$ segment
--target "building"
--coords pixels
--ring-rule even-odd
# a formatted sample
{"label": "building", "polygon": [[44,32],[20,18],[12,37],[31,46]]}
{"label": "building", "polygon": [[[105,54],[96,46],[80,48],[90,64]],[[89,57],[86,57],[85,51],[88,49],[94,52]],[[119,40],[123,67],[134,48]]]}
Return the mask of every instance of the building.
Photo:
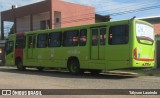
{"label": "building", "polygon": [[156,65],[155,63],[156,66],[154,67],[159,68],[160,68],[160,16],[155,16],[151,17],[147,17],[143,18],[140,19],[148,22],[149,22],[154,25],[155,37],[155,42],[156,40],[155,48],[156,46],[155,50],[156,54],[155,52],[156,56],[155,55],[156,63],[155,61]]}
{"label": "building", "polygon": [[90,24],[95,23],[95,8],[93,7],[76,4],[62,1],[60,0],[46,0],[41,2],[40,2],[29,5],[24,6],[16,8],[15,6],[12,6],[12,9],[5,11],[1,12],[2,17],[1,18],[1,30],[2,40],[4,37],[4,22],[7,21],[14,22],[14,30],[16,33],[19,32],[23,32],[36,30],[43,29],[51,29],[64,27],[81,25],[84,24]]}

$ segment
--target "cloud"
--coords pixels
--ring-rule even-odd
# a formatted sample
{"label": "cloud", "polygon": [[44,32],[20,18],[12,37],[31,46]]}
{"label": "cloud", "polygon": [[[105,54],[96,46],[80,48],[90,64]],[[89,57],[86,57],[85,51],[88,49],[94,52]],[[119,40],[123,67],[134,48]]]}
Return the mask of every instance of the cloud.
{"label": "cloud", "polygon": [[147,7],[155,5],[160,4],[160,1],[158,0],[63,0],[66,1],[75,3],[82,4],[92,6],[96,8],[96,13],[104,15],[111,14],[115,13],[128,11],[138,9]]}

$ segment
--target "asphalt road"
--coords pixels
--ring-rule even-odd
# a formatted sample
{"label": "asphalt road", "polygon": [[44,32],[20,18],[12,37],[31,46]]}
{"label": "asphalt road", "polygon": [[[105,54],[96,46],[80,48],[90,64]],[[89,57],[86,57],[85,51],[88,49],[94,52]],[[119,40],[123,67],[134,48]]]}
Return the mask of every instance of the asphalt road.
{"label": "asphalt road", "polygon": [[[81,75],[72,75],[70,74],[66,71],[55,71],[51,70],[43,71],[41,72],[37,70],[31,69],[24,71],[19,71],[14,67],[1,67],[0,65],[0,89],[160,89],[160,77],[152,76],[143,76],[137,77],[118,75],[110,75],[103,73],[105,74],[96,75],[92,75],[88,73]],[[151,98],[154,96],[131,96],[126,98],[138,98],[136,97],[143,98]],[[88,95],[90,96],[83,96],[83,97],[84,98],[93,98],[91,97],[98,98],[106,98],[106,96],[94,96]],[[74,96],[71,97],[76,98],[82,98],[82,97]],[[160,96],[156,95],[155,98],[160,98]],[[63,96],[63,97],[67,98],[71,98],[68,96]],[[114,98],[118,98],[116,97],[110,96],[110,97]],[[59,96],[57,96],[57,98],[61,97]],[[120,96],[123,98],[124,98],[124,96]],[[0,96],[0,97],[4,97],[2,96]],[[50,97],[52,96],[47,96]]]}

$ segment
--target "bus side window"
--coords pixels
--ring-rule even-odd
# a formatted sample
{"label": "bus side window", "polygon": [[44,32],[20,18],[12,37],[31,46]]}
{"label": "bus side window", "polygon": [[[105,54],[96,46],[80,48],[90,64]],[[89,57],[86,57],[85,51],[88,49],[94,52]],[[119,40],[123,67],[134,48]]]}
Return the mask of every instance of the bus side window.
{"label": "bus side window", "polygon": [[101,28],[100,31],[100,45],[105,45],[106,43],[106,28]]}
{"label": "bus side window", "polygon": [[75,30],[71,31],[65,31],[63,34],[63,46],[78,46],[78,35],[79,31],[78,30]]}
{"label": "bus side window", "polygon": [[98,29],[92,29],[92,45],[95,46],[98,44]]}
{"label": "bus side window", "polygon": [[80,31],[79,44],[79,46],[85,46],[86,45],[87,37],[87,30],[85,29],[83,29],[81,30]]}
{"label": "bus side window", "polygon": [[37,47],[39,48],[43,48],[47,47],[48,41],[48,34],[39,34],[37,40]]}
{"label": "bus side window", "polygon": [[129,40],[129,26],[127,25],[117,25],[119,26],[114,26],[110,27],[109,32],[109,37],[108,41],[110,45],[123,44],[127,44]]}
{"label": "bus side window", "polygon": [[50,33],[49,36],[49,44],[48,42],[49,47],[60,47],[61,45],[62,37],[62,33],[60,32],[53,32],[55,33]]}

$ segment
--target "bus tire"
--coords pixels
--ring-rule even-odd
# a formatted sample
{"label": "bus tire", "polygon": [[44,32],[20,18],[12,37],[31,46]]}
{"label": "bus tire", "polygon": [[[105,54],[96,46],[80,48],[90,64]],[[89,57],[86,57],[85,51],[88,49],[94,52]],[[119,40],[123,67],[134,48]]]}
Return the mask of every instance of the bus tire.
{"label": "bus tire", "polygon": [[90,70],[91,74],[96,75],[100,74],[102,71],[103,70]]}
{"label": "bus tire", "polygon": [[23,65],[22,61],[19,59],[17,60],[16,61],[16,65],[18,70],[22,71],[26,69],[25,68]]}
{"label": "bus tire", "polygon": [[68,64],[68,69],[71,74],[76,75],[81,73],[79,61],[78,63],[78,60],[74,59],[72,60],[70,60]]}

